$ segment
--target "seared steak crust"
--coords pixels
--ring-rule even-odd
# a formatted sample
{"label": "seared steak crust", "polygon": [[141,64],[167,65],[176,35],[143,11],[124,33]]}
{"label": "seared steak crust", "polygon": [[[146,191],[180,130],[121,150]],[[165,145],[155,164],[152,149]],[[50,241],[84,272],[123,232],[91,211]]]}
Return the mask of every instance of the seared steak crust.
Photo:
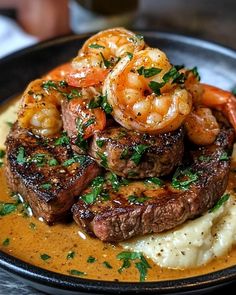
{"label": "seared steak crust", "polygon": [[176,131],[154,136],[143,134],[120,127],[112,127],[101,132],[97,132],[94,136],[91,145],[90,154],[99,164],[104,166],[104,156],[106,161],[105,168],[106,168],[120,176],[137,179],[142,178],[168,175],[175,167],[181,163],[184,150],[184,144],[183,140],[184,134],[182,127]]}
{"label": "seared steak crust", "polygon": [[[8,136],[6,142],[6,163],[5,167],[8,184],[12,191],[20,193],[26,202],[28,202],[35,216],[43,218],[47,223],[52,223],[64,217],[69,211],[75,201],[75,197],[83,190],[92,179],[98,175],[100,170],[97,164],[90,157],[75,155],[69,145],[64,146],[60,145],[55,145],[55,139],[51,139],[46,142],[40,137],[36,136],[25,129],[21,129],[15,124]],[[73,158],[77,159],[73,164]]]}
{"label": "seared steak crust", "polygon": [[185,170],[191,171],[192,175],[197,175],[196,179],[183,189],[178,189],[173,187],[173,183],[167,182],[163,187],[152,190],[145,188],[136,190],[136,194],[140,194],[145,201],[139,203],[133,202],[129,202],[129,197],[121,191],[109,193],[110,197],[109,201],[102,201],[102,198],[97,198],[95,202],[91,204],[85,203],[82,198],[72,208],[74,220],[89,233],[96,236],[103,241],[116,242],[121,241],[139,235],[162,232],[181,224],[187,220],[198,216],[211,208],[224,193],[227,185],[230,165],[230,161],[226,154],[231,154],[234,137],[233,130],[222,130],[215,143],[209,146],[194,148],[189,155],[189,163]]}

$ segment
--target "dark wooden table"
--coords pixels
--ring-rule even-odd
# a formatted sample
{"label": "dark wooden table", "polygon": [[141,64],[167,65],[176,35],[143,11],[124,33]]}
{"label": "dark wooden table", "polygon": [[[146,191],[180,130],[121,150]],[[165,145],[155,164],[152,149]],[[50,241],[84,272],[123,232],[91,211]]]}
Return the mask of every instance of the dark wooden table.
{"label": "dark wooden table", "polygon": [[[226,0],[222,1],[216,0],[200,0],[196,1],[182,0],[173,0],[169,1],[163,0],[141,0],[138,13],[133,26],[138,29],[146,29],[161,30],[189,35],[214,41],[236,49],[236,22],[235,18],[236,4],[236,0]],[[40,295],[44,294],[29,287],[13,278],[1,270],[0,271],[0,295]],[[236,286],[236,282],[230,285],[225,287],[220,291],[226,294],[235,294]],[[207,294],[218,294],[220,293],[215,291]]]}

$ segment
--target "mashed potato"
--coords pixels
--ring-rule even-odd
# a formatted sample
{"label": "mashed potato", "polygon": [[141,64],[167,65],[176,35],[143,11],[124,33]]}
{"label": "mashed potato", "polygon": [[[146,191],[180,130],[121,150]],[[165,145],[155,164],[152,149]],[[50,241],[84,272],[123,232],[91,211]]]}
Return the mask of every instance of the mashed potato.
{"label": "mashed potato", "polygon": [[236,198],[232,195],[221,207],[214,212],[210,213],[208,212],[196,219],[189,221],[178,227],[165,233],[149,235],[144,237],[122,243],[123,247],[129,250],[141,252],[160,266],[165,267],[179,269],[194,267],[204,264],[212,260],[213,258],[221,256],[228,252],[236,242]]}

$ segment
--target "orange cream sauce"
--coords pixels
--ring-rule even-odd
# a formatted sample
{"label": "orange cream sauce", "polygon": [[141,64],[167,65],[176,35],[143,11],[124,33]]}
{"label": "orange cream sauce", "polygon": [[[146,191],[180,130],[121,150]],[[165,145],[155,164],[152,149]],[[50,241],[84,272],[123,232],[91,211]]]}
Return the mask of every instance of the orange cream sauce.
{"label": "orange cream sauce", "polygon": [[[94,239],[86,235],[74,222],[57,224],[53,226],[49,226],[34,217],[26,217],[17,211],[8,215],[0,216],[0,250],[31,264],[49,270],[67,275],[74,269],[86,273],[85,277],[90,279],[107,280],[112,281],[116,280],[121,281],[139,281],[139,274],[133,263],[131,267],[119,274],[118,270],[123,263],[116,258],[117,254],[123,251],[122,246],[104,243],[97,239]],[[183,270],[173,270],[159,267],[150,260],[148,260],[151,267],[148,272],[146,281],[154,281],[175,279],[199,275],[228,267],[236,264],[236,249],[233,249],[228,255],[217,259],[204,266]],[[1,189],[0,202],[13,202],[10,192],[7,188],[6,181],[4,174],[4,168],[0,168],[0,185]],[[231,173],[229,185],[231,189],[236,183],[236,173]],[[87,260],[90,255],[96,259],[94,263],[88,263]],[[69,252],[74,252],[74,258],[68,260],[67,256]],[[40,257],[45,253],[51,257],[45,261]],[[108,262],[112,268],[108,268],[104,266],[104,262]],[[5,244],[6,239],[9,239],[9,245]]]}

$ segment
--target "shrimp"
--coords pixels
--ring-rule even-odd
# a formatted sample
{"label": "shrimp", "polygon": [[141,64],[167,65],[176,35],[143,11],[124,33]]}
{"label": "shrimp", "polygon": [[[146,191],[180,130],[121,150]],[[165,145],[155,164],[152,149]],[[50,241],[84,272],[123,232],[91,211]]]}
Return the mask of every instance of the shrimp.
{"label": "shrimp", "polygon": [[200,103],[209,107],[217,110],[222,112],[231,124],[236,132],[236,98],[231,92],[223,90],[217,87],[205,84],[201,84],[203,88],[203,93],[199,102]]}
{"label": "shrimp", "polygon": [[76,115],[80,120],[82,126],[85,126],[88,121],[90,122],[89,126],[85,129],[83,134],[85,139],[93,135],[94,132],[104,129],[106,124],[106,119],[105,112],[100,107],[95,105],[93,109],[88,109],[89,102],[100,95],[96,88],[92,87],[84,88],[75,88],[71,87],[64,81],[56,81],[39,79],[30,83],[23,94],[21,101],[21,107],[18,114],[19,122],[21,127],[29,129],[34,133],[43,136],[52,136],[60,132],[62,127],[61,110],[61,105],[64,100],[68,100],[72,113],[76,113]]}
{"label": "shrimp", "polygon": [[115,120],[127,129],[132,129],[141,132],[146,132],[152,134],[157,134],[172,131],[179,127],[190,112],[192,107],[192,100],[191,96],[186,89],[179,85],[181,76],[175,67],[172,67],[164,53],[158,49],[147,48],[134,54],[132,60],[127,56],[122,59],[107,77],[104,83],[103,90],[103,95],[107,95],[107,99],[113,110],[112,114]]}
{"label": "shrimp", "polygon": [[220,129],[219,125],[216,120],[216,119],[212,113],[211,109],[203,107],[197,107],[196,109],[191,112],[185,120],[184,124],[186,129],[188,138],[194,143],[198,145],[207,145],[212,144],[215,140],[220,131]]}
{"label": "shrimp", "polygon": [[77,87],[85,87],[102,83],[109,72],[122,57],[127,55],[131,58],[133,53],[137,52],[144,48],[145,44],[142,35],[137,35],[123,28],[113,28],[100,32],[88,39],[80,50],[77,57],[73,58],[72,65],[74,70],[67,75],[66,81],[71,85]]}
{"label": "shrimp", "polygon": [[43,78],[43,79],[48,80],[54,80],[58,81],[65,80],[65,77],[74,70],[73,69],[71,62],[67,62],[69,63],[65,63],[59,66],[58,66],[46,74]]}

